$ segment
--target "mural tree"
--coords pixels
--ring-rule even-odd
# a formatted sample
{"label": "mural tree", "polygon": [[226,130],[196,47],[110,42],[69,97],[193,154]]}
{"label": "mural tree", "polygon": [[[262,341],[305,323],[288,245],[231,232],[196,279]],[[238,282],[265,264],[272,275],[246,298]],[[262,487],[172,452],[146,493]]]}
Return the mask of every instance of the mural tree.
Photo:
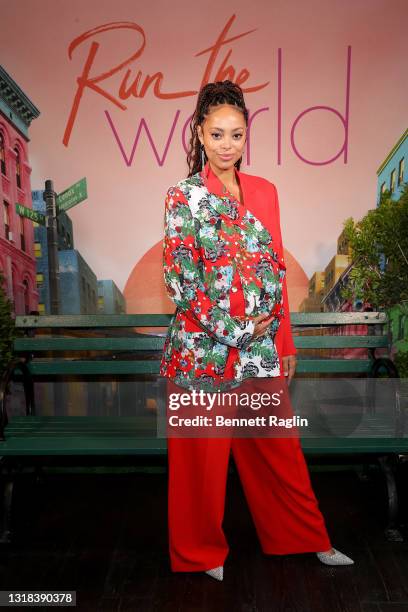
{"label": "mural tree", "polygon": [[408,299],[408,184],[405,184],[403,192],[398,200],[391,200],[391,193],[387,190],[382,194],[379,205],[376,209],[370,210],[360,221],[355,222],[351,216],[344,223],[346,237],[350,244],[353,266],[349,276],[347,286],[343,288],[342,293],[343,297],[352,301],[359,299],[370,303],[375,310],[384,310],[400,302]]}
{"label": "mural tree", "polygon": [[[405,313],[408,303],[408,184],[405,183],[403,192],[398,200],[393,200],[389,189],[382,193],[378,208],[369,211],[360,221],[356,222],[350,217],[344,222],[345,234],[351,248],[352,266],[348,279],[348,284],[342,290],[342,297],[352,301],[360,299],[371,304],[374,310],[388,310],[399,304]],[[396,344],[399,348],[394,358],[396,364],[402,377],[408,377],[408,352],[405,348],[408,338],[405,337]]]}

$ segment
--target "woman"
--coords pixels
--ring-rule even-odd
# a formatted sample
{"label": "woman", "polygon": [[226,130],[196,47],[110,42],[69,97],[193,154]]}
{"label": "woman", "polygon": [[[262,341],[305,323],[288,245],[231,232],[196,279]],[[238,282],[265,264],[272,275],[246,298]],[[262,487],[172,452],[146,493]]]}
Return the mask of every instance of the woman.
{"label": "woman", "polygon": [[[208,84],[201,89],[191,124],[192,134],[188,156],[189,175],[167,191],[165,211],[164,276],[167,292],[177,306],[166,337],[160,373],[178,385],[190,389],[224,389],[250,379],[287,376],[289,383],[296,368],[296,353],[291,332],[277,192],[275,186],[265,179],[239,172],[247,133],[248,115],[241,88],[229,81]],[[331,565],[352,564],[352,560],[332,547],[311,484],[299,438],[168,438],[169,482],[169,542],[172,571],[203,571],[219,580],[223,580],[223,565],[229,550],[222,528],[229,455],[232,451],[263,550],[267,554],[315,552],[322,563]]]}

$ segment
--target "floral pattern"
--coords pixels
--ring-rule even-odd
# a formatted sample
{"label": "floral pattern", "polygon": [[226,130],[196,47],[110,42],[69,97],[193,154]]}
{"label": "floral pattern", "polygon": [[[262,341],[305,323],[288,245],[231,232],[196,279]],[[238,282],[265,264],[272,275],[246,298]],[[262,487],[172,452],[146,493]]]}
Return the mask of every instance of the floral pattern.
{"label": "floral pattern", "polygon": [[[178,385],[191,389],[222,389],[252,377],[275,377],[281,374],[274,338],[284,314],[282,292],[282,283],[287,268],[274,249],[272,236],[257,218],[235,200],[209,192],[199,172],[168,189],[165,201],[165,226],[163,258],[164,280],[167,292],[177,307],[169,325],[160,367],[160,374],[172,379]],[[254,324],[252,318],[263,312],[274,314],[273,321],[264,336],[253,338]],[[231,293],[241,292],[245,305],[245,316],[238,316],[231,307]],[[228,357],[232,353],[232,375],[224,376]]]}

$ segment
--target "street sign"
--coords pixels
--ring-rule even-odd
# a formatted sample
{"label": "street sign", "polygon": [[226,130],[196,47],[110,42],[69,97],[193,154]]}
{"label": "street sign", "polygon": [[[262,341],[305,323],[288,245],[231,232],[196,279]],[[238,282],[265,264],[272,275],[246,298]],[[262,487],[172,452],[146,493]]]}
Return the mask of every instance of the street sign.
{"label": "street sign", "polygon": [[46,216],[38,212],[19,203],[16,203],[16,212],[21,216],[31,219],[31,220],[43,225],[46,225]]}
{"label": "street sign", "polygon": [[87,198],[87,187],[86,178],[83,178],[76,183],[56,196],[57,215],[60,212],[65,211],[79,203]]}

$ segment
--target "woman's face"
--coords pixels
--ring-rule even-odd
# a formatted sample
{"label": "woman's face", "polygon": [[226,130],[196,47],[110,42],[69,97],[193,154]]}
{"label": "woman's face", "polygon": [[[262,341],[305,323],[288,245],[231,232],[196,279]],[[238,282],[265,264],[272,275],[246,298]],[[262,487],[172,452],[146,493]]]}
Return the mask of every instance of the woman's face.
{"label": "woman's face", "polygon": [[218,168],[221,172],[233,167],[242,155],[246,140],[246,125],[243,113],[233,105],[225,104],[209,108],[209,113],[202,124],[197,126],[197,133],[200,141],[204,146],[205,152],[212,168]]}

